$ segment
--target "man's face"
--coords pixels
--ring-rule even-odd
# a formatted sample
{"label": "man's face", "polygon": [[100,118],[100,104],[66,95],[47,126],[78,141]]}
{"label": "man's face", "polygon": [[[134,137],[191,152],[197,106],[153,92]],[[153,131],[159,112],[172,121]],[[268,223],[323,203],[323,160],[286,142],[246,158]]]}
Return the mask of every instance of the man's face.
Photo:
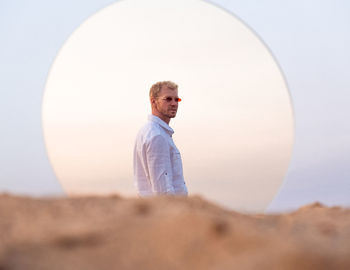
{"label": "man's face", "polygon": [[174,118],[176,115],[178,107],[178,102],[174,99],[178,100],[178,92],[177,90],[173,90],[163,86],[157,98],[156,97],[154,103],[156,111],[159,113],[159,117],[164,120],[170,120],[170,118]]}

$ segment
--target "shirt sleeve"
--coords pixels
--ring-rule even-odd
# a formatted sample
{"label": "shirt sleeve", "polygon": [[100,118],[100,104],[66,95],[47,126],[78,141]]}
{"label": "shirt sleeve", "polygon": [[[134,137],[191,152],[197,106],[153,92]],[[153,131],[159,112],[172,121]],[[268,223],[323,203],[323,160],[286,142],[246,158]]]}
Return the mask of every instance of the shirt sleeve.
{"label": "shirt sleeve", "polygon": [[175,181],[173,185],[174,187],[175,193],[181,195],[188,196],[188,192],[185,182],[181,180],[177,181]]}
{"label": "shirt sleeve", "polygon": [[170,153],[168,143],[164,137],[160,135],[156,135],[148,143],[146,151],[147,161],[152,187],[153,192],[157,194],[175,194],[174,188],[172,182],[172,171],[171,166]]}

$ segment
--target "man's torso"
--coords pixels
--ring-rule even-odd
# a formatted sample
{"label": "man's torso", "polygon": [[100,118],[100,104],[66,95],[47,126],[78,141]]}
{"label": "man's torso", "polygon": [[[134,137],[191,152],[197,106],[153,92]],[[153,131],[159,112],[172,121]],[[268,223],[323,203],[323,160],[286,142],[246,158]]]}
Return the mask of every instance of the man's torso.
{"label": "man's torso", "polygon": [[[134,170],[135,184],[138,190],[140,196],[145,196],[159,193],[168,194],[174,194],[187,195],[187,189],[184,181],[183,174],[182,162],[180,153],[172,139],[173,130],[163,121],[158,117],[151,115],[148,122],[139,132],[136,139],[134,151]],[[150,168],[152,162],[150,162],[150,152],[157,156],[158,151],[161,156],[165,151],[169,156],[162,160],[161,165],[164,162],[166,168],[154,168]],[[164,169],[164,173],[169,175],[172,187],[166,189],[162,188],[157,189],[155,186],[155,181],[163,181],[162,177],[166,177],[162,174]],[[162,144],[153,145],[151,141],[161,136]],[[156,170],[156,174],[160,177],[152,177],[152,171],[149,170]]]}

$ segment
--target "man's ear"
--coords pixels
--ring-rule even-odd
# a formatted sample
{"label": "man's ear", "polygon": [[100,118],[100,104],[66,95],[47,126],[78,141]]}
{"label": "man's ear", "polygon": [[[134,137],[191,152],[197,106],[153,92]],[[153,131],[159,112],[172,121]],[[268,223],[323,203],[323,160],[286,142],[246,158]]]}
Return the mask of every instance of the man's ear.
{"label": "man's ear", "polygon": [[155,104],[156,100],[156,98],[152,97],[151,96],[150,101],[151,105],[153,106]]}

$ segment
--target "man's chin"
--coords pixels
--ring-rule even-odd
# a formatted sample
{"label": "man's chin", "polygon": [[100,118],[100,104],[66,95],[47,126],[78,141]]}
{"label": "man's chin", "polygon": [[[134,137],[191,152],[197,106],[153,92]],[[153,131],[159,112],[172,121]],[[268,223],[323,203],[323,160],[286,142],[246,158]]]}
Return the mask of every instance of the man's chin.
{"label": "man's chin", "polygon": [[177,112],[171,112],[169,113],[168,114],[169,119],[170,118],[174,118],[176,116]]}

